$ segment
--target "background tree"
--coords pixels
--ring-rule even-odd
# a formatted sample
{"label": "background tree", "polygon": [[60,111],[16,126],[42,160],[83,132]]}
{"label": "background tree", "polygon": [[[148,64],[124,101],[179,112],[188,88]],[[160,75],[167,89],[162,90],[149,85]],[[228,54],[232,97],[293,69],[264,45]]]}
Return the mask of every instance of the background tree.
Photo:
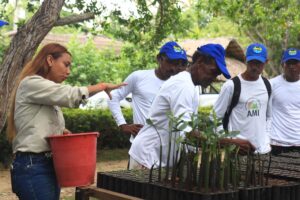
{"label": "background tree", "polygon": [[[281,51],[287,47],[299,47],[300,43],[299,34],[300,25],[298,8],[300,3],[296,0],[261,1],[257,0],[227,0],[223,1],[217,0],[212,1],[206,0],[188,0],[189,5],[185,7],[182,0],[128,0],[136,4],[136,11],[126,16],[122,15],[122,11],[119,7],[110,12],[98,1],[92,0],[87,3],[82,0],[73,1],[69,0],[44,0],[42,4],[37,0],[15,1],[27,6],[27,15],[32,18],[18,22],[19,28],[2,58],[2,63],[0,67],[0,130],[2,130],[5,123],[8,101],[17,76],[24,65],[33,55],[42,40],[53,27],[62,26],[74,27],[86,32],[98,34],[102,33],[127,42],[119,55],[114,55],[102,53],[97,54],[88,70],[96,72],[99,64],[103,69],[101,76],[107,80],[118,81],[132,71],[152,67],[156,63],[155,58],[158,48],[166,38],[175,40],[187,38],[230,36],[242,38],[245,32],[252,42],[262,42],[269,48],[271,63],[267,69],[270,76],[274,76],[280,72]],[[100,79],[97,73],[87,76],[82,67],[82,63],[79,58],[75,63],[73,78],[70,76],[70,83],[79,85]],[[12,22],[12,16],[15,9],[7,6],[7,0],[2,0],[0,4],[0,17]],[[74,47],[74,55],[86,59],[94,53],[83,48],[87,53],[83,55]],[[93,19],[93,29],[79,23],[85,20]],[[113,75],[117,69],[109,66],[111,65],[117,66],[119,62],[119,77]],[[244,47],[251,42],[246,39],[241,42]],[[3,43],[0,43],[0,50],[3,49]]]}
{"label": "background tree", "polygon": [[[33,0],[28,2],[27,7],[34,15],[22,25],[21,23],[16,34],[13,38],[3,58],[0,68],[0,132],[5,124],[9,99],[17,77],[25,63],[31,59],[42,40],[54,26],[60,26],[72,24],[93,18],[100,15],[105,8],[95,0],[90,1],[89,5],[82,0],[76,0],[74,5],[71,1],[59,0],[44,0],[40,6],[39,1]],[[173,28],[177,26],[180,15],[179,0],[166,0],[162,1],[158,0],[149,1],[143,0],[136,0],[137,10],[137,16],[127,19],[121,18],[121,11],[117,9],[105,18],[101,23],[105,27],[111,27],[108,19],[113,19],[118,20],[120,26],[124,27],[124,33],[118,32],[122,38],[135,44],[139,44],[148,49],[154,49],[158,43],[168,35],[177,32]],[[3,8],[9,1],[1,1],[2,9],[0,9],[0,15],[3,16]],[[158,12],[150,12],[149,7],[157,8]],[[66,12],[61,8],[65,7],[70,12]],[[78,12],[82,14],[72,14]]]}
{"label": "background tree", "polygon": [[[231,20],[238,25],[242,31],[246,33],[249,38],[254,42],[260,42],[266,45],[269,51],[269,55],[270,61],[268,67],[265,68],[271,77],[281,72],[280,62],[283,50],[289,47],[293,47],[300,48],[300,20],[299,22],[300,15],[299,11],[300,1],[296,0],[276,0],[278,1],[266,0],[262,1],[258,0],[226,0],[224,1],[216,0],[214,1],[208,1],[211,3],[206,8],[216,16],[223,15],[227,16]],[[198,3],[202,5],[206,1],[198,0]]]}
{"label": "background tree", "polygon": [[46,35],[54,26],[58,25],[62,25],[74,23],[88,19],[94,18],[94,14],[90,13],[85,13],[81,15],[75,15],[64,18],[60,18],[60,12],[65,2],[64,0],[45,0],[32,17],[32,18],[19,28],[4,56],[2,63],[0,67],[0,86],[1,84],[0,93],[0,131],[3,129],[6,119],[9,98],[13,88],[15,84],[16,78],[24,65],[32,57],[40,43]]}

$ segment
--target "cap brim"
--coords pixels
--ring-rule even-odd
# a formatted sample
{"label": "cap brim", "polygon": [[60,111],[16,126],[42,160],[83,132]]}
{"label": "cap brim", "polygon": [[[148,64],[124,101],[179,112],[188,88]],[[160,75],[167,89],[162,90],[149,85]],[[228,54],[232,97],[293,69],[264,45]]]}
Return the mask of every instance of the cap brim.
{"label": "cap brim", "polygon": [[227,69],[225,64],[217,59],[215,59],[216,61],[216,63],[218,67],[222,73],[225,78],[230,79],[231,77],[231,76],[228,70]]}
{"label": "cap brim", "polygon": [[248,62],[252,60],[257,60],[263,63],[267,62],[266,61],[266,58],[259,56],[249,56],[247,57],[246,58],[246,62]]}
{"label": "cap brim", "polygon": [[283,60],[282,59],[282,63],[284,63],[288,61],[289,60],[296,60],[300,61],[300,58],[298,57],[291,57],[287,58]]}
{"label": "cap brim", "polygon": [[3,25],[8,25],[8,22],[6,22],[2,20],[0,20],[0,27],[5,26]]}
{"label": "cap brim", "polygon": [[186,54],[174,54],[166,53],[167,57],[171,60],[179,60],[179,59],[187,61],[187,59]]}

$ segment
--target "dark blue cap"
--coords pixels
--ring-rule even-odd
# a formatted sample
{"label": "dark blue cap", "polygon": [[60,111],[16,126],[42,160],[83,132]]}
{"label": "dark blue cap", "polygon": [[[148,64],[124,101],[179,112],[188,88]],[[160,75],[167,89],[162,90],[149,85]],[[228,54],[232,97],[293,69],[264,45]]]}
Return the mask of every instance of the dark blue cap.
{"label": "dark blue cap", "polygon": [[201,46],[197,48],[197,52],[198,51],[202,53],[210,56],[213,57],[218,67],[222,73],[227,79],[231,78],[231,77],[226,67],[225,58],[225,49],[219,44],[207,44],[202,46]]}
{"label": "dark blue cap", "polygon": [[1,20],[0,21],[0,27],[5,26],[3,25],[8,25],[8,22]]}
{"label": "dark blue cap", "polygon": [[298,49],[294,48],[290,48],[286,50],[283,55],[282,59],[282,63],[283,63],[289,60],[296,60],[300,61],[300,51]]}
{"label": "dark blue cap", "polygon": [[177,60],[181,59],[187,61],[187,58],[185,50],[182,49],[176,42],[172,41],[165,43],[161,48],[159,53],[165,53],[167,57],[171,60]]}
{"label": "dark blue cap", "polygon": [[265,63],[267,60],[268,55],[266,47],[262,44],[258,43],[254,43],[254,44],[249,45],[246,52],[246,62],[248,62],[252,60],[257,60],[263,63]]}

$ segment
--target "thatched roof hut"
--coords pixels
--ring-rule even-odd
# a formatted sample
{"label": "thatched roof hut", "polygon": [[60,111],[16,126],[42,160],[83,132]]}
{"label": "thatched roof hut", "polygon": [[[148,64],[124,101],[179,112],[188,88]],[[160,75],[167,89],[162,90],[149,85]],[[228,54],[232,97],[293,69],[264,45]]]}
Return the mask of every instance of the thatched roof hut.
{"label": "thatched roof hut", "polygon": [[[120,52],[122,46],[122,42],[115,40],[109,38],[104,36],[93,36],[92,38],[96,47],[99,49],[104,49],[102,50],[108,49],[113,50],[117,53],[121,53]],[[42,42],[42,44],[44,44],[52,42],[60,43],[61,44],[66,45],[74,36],[70,34],[55,34],[49,33],[44,39]],[[88,41],[89,37],[88,35],[76,35],[76,40],[82,44],[84,44]]]}
{"label": "thatched roof hut", "polygon": [[[246,66],[244,62],[245,60],[245,55],[243,50],[242,48],[235,39],[221,37],[223,38],[213,38],[194,40],[191,39],[180,42],[179,43],[187,52],[188,57],[191,58],[194,52],[199,46],[210,43],[217,43],[223,46],[226,51],[226,63],[229,71],[232,77],[233,77],[246,70]],[[226,79],[222,76],[218,76],[218,80],[225,81]]]}
{"label": "thatched roof hut", "polygon": [[[48,33],[41,43],[43,45],[54,42],[57,43],[64,45],[68,45],[66,44],[74,37],[77,39],[75,40],[82,44],[85,44],[88,40],[90,37],[87,35],[82,35],[64,34],[60,34]],[[103,49],[104,50],[106,49],[113,50],[117,53],[120,53],[123,43],[120,41],[114,40],[104,36],[93,36],[92,38],[96,47],[99,49]],[[10,36],[12,36],[16,34],[16,31],[12,31],[7,34]]]}

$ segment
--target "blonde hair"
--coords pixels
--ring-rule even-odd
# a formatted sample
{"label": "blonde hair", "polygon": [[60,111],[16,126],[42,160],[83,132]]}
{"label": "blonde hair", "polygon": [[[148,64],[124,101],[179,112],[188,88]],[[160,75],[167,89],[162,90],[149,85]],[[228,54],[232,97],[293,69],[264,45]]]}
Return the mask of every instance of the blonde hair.
{"label": "blonde hair", "polygon": [[7,129],[6,131],[8,140],[12,142],[16,134],[16,130],[14,120],[15,103],[16,97],[16,93],[20,83],[25,77],[35,75],[39,75],[45,78],[49,72],[49,65],[47,61],[47,56],[51,55],[54,59],[56,59],[60,57],[63,53],[68,53],[70,56],[71,54],[72,53],[68,52],[67,48],[59,44],[55,43],[50,43],[46,45],[45,45],[32,60],[28,62],[22,70],[17,79],[16,84],[13,90],[12,95],[10,99],[10,105],[8,114]]}

